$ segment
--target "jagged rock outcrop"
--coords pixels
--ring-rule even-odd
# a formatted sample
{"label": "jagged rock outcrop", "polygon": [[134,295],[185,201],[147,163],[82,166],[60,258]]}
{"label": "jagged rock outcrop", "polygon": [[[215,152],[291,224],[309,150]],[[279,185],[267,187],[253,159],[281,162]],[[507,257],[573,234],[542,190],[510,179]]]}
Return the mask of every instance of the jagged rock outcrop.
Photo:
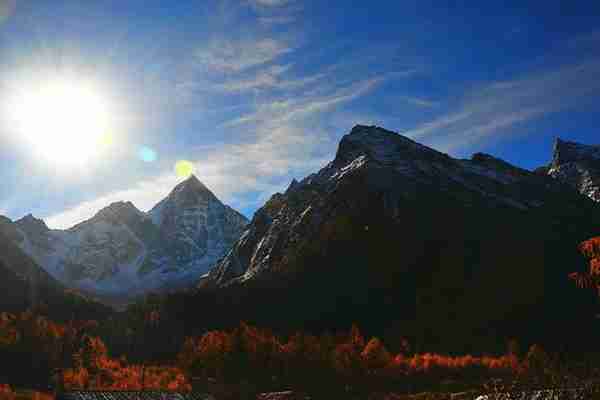
{"label": "jagged rock outcrop", "polygon": [[562,181],[568,184],[595,201],[600,201],[600,146],[586,145],[557,139],[554,146],[554,152],[553,159],[547,173],[553,177]]}

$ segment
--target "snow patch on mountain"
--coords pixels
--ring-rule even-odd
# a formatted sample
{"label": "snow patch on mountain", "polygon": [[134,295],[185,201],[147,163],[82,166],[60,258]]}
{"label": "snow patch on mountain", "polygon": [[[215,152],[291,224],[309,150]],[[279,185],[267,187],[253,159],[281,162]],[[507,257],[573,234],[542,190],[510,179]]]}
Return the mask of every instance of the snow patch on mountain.
{"label": "snow patch on mountain", "polygon": [[20,248],[53,276],[67,286],[79,289],[104,298],[132,299],[150,291],[172,290],[191,286],[223,256],[243,233],[248,221],[244,216],[224,204],[194,175],[174,188],[172,192],[148,213],[142,212],[130,202],[116,202],[99,211],[94,217],[66,230],[50,230],[44,222],[29,215],[14,223],[8,222],[23,239],[17,242]]}

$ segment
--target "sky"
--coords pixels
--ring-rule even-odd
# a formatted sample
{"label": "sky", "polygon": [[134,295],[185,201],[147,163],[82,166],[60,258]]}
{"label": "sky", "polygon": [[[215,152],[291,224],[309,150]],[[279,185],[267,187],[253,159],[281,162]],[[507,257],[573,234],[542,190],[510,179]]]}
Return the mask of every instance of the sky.
{"label": "sky", "polygon": [[[445,1],[199,0],[194,1],[122,0],[69,1],[49,0],[0,0],[0,104],[12,104],[10,99],[57,81],[80,93],[79,87],[91,88],[104,109],[103,121],[82,111],[85,101],[45,100],[19,110],[27,116],[26,130],[14,121],[14,107],[0,107],[0,214],[15,219],[29,213],[44,219],[51,228],[66,228],[90,217],[113,201],[130,201],[146,212],[182,179],[174,166],[183,159],[190,163],[196,175],[223,201],[250,217],[274,192],[285,190],[293,178],[300,179],[333,160],[339,139],[357,124],[378,125],[397,132],[456,157],[467,157],[476,152],[486,152],[530,170],[550,162],[554,138],[600,145],[597,117],[600,103],[600,1]],[[81,140],[59,141],[60,133],[46,122],[60,113],[64,125],[84,134],[102,129],[111,137],[103,143]],[[76,154],[87,156],[73,163]]]}

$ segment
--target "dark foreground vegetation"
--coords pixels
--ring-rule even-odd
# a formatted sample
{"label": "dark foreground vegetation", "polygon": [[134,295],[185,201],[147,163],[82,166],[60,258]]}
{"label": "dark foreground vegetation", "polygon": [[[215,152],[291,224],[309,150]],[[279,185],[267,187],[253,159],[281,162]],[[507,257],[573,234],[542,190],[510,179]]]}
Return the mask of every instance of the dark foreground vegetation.
{"label": "dark foreground vegetation", "polygon": [[[255,398],[262,392],[292,391],[309,395],[313,398],[368,398],[391,393],[440,393],[463,392],[472,397],[477,393],[532,390],[546,388],[587,388],[585,398],[595,398],[600,380],[600,352],[594,342],[550,348],[498,335],[495,345],[485,352],[480,346],[488,340],[478,343],[480,350],[467,353],[425,350],[426,342],[415,342],[412,337],[386,335],[384,340],[372,334],[365,336],[355,323],[348,329],[302,329],[258,328],[256,324],[238,323],[234,326],[198,330],[175,322],[179,316],[169,312],[163,298],[154,297],[132,307],[125,313],[100,320],[59,320],[47,314],[48,308],[0,314],[0,383],[11,383],[0,387],[0,399],[36,398],[41,400],[60,390],[144,390],[199,391],[216,394],[218,398]],[[575,272],[570,276],[577,286],[595,292],[600,286],[599,275],[600,238],[583,242],[579,249],[589,260],[589,270]],[[434,332],[443,341],[444,329]],[[574,324],[572,337],[576,337],[579,328]]]}
{"label": "dark foreground vegetation", "polygon": [[[112,354],[99,334],[103,329],[94,321],[60,324],[29,312],[15,315],[5,313],[0,316],[0,377],[14,388],[31,388],[48,393],[63,389],[112,390],[164,390],[183,391],[196,390],[214,393],[223,398],[254,398],[258,393],[291,390],[308,394],[315,398],[326,395],[358,396],[363,399],[374,393],[457,392],[472,390],[490,391],[509,388],[582,387],[600,378],[600,356],[588,354],[586,358],[567,359],[559,353],[549,354],[536,344],[522,351],[516,341],[510,341],[504,354],[454,356],[429,353],[415,353],[405,340],[400,351],[390,352],[379,338],[364,338],[356,325],[347,332],[317,335],[298,332],[287,337],[276,336],[270,330],[257,328],[243,323],[229,331],[210,331],[201,336],[187,338],[174,358],[159,364],[152,362],[152,348],[136,349],[130,354]],[[155,313],[146,317],[155,322],[161,316]],[[144,350],[149,357],[139,359],[139,350]],[[4,392],[10,394],[11,388],[3,385]]]}

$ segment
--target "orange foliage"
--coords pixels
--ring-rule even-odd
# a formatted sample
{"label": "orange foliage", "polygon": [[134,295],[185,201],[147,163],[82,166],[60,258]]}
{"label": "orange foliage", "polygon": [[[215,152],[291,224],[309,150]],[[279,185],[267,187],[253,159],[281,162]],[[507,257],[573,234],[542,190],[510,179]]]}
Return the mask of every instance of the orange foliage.
{"label": "orange foliage", "polygon": [[[287,341],[283,341],[267,331],[243,324],[233,332],[211,331],[199,338],[187,338],[179,357],[180,365],[192,374],[221,378],[229,363],[235,363],[242,359],[249,363],[238,378],[247,378],[253,373],[274,376],[287,374],[294,380],[299,375],[308,375],[315,371],[329,371],[340,378],[353,380],[363,376],[398,378],[416,375],[447,375],[474,374],[478,376],[517,374],[524,372],[527,367],[527,362],[520,362],[515,354],[508,354],[497,357],[487,356],[477,357],[469,355],[456,357],[428,353],[424,354],[416,354],[409,357],[402,354],[394,355],[387,350],[380,339],[372,338],[365,344],[364,338],[355,325],[347,335],[338,335],[335,339],[327,334],[320,337],[299,333],[291,336]],[[405,350],[410,346],[403,340],[402,346]],[[243,356],[236,358],[230,356],[239,353]]]}
{"label": "orange foliage", "polygon": [[595,237],[580,244],[579,248],[582,253],[588,258],[593,258],[600,257],[600,237]]}
{"label": "orange foliage", "polygon": [[590,265],[589,272],[586,273],[576,272],[569,274],[569,279],[573,280],[577,286],[577,287],[587,289],[598,289],[600,295],[600,237],[596,237],[580,244],[579,248],[584,256],[590,259]]}
{"label": "orange foliage", "polygon": [[595,275],[600,275],[600,257],[596,257],[598,258],[595,258],[590,261],[590,274]]}
{"label": "orange foliage", "polygon": [[63,375],[63,382],[67,389],[119,390],[157,390],[162,389],[184,391],[190,391],[191,387],[182,371],[178,368],[172,367],[147,366],[139,365],[128,365],[122,360],[115,359],[108,356],[107,348],[100,338],[87,336],[84,340],[84,344],[75,355],[77,361],[74,368],[66,370]]}
{"label": "orange foliage", "polygon": [[[107,347],[101,339],[85,333],[98,327],[97,321],[84,321],[72,322],[65,325],[56,323],[42,316],[37,316],[30,311],[19,314],[0,313],[0,350],[20,354],[36,354],[37,360],[46,360],[48,371],[58,369],[62,370],[62,375],[58,378],[67,389],[99,389],[106,390],[135,389],[192,390],[182,370],[174,367],[129,365],[123,360],[110,358]],[[0,400],[8,393],[7,387],[0,385]],[[153,313],[148,317],[155,322],[159,318],[159,314]],[[71,364],[70,368],[65,368],[67,364]]]}
{"label": "orange foliage", "polygon": [[454,357],[436,354],[426,353],[424,354],[417,354],[411,357],[396,356],[392,362],[392,366],[401,370],[407,375],[426,373],[443,370],[450,371],[457,371],[471,369],[494,370],[502,372],[513,373],[521,372],[524,368],[515,355],[506,355],[498,357],[485,356],[481,357],[476,357],[469,355]]}
{"label": "orange foliage", "polygon": [[12,390],[10,386],[6,384],[0,384],[0,400],[14,400],[15,398],[15,394]]}

